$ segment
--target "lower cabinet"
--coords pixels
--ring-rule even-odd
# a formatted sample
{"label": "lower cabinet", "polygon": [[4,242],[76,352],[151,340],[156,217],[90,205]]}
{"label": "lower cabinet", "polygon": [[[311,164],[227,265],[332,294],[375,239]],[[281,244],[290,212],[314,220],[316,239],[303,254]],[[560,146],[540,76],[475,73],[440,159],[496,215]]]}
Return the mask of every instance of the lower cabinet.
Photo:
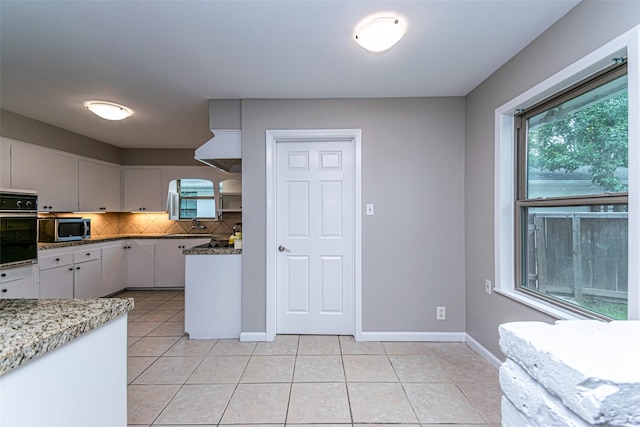
{"label": "lower cabinet", "polygon": [[151,239],[134,239],[132,240],[127,240],[128,245],[127,256],[127,287],[140,288],[150,288],[154,287],[154,281],[155,277],[154,268],[155,240]]}
{"label": "lower cabinet", "polygon": [[39,281],[40,293],[40,298],[46,299],[57,298],[73,298],[73,279],[74,275],[73,260],[73,254],[70,252],[61,252],[56,249],[54,254],[47,250],[47,256],[40,256],[39,261],[40,277]]}
{"label": "lower cabinet", "polygon": [[155,249],[155,287],[185,287],[185,257],[182,252],[185,249],[207,243],[211,239],[190,239],[160,239],[156,240]]}
{"label": "lower cabinet", "polygon": [[98,298],[101,279],[100,250],[96,248],[89,251],[85,251],[74,253],[74,298]]}
{"label": "lower cabinet", "polygon": [[47,256],[39,257],[40,275],[39,285],[40,291],[40,298],[96,298],[100,296],[99,291],[101,279],[100,252],[98,247],[71,252],[65,252],[65,249],[55,249],[47,252]]}
{"label": "lower cabinet", "polygon": [[[40,298],[94,298],[108,296],[128,288],[185,288],[185,257],[182,253],[183,249],[207,243],[210,239],[206,238],[188,238],[186,239],[126,239],[67,248],[51,249],[40,252],[39,265],[40,272],[39,291]],[[7,290],[2,297],[15,294],[17,298],[36,298],[38,294],[37,280],[34,274],[32,281],[35,290],[27,295]]]}
{"label": "lower cabinet", "polygon": [[127,288],[127,259],[129,244],[130,240],[119,240],[101,244],[101,272],[100,295],[102,297],[110,295]]}
{"label": "lower cabinet", "polygon": [[38,298],[38,293],[36,267],[34,266],[24,266],[26,267],[21,267],[0,271],[0,299],[23,298]]}

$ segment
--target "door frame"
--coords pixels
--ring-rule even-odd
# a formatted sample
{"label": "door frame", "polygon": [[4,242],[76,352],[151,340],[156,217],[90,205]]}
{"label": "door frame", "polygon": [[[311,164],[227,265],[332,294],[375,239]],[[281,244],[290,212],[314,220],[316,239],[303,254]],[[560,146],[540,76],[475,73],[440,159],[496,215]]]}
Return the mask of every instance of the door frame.
{"label": "door frame", "polygon": [[361,173],[361,129],[323,129],[319,130],[266,130],[266,280],[266,338],[268,342],[274,340],[277,330],[277,289],[276,250],[277,246],[276,225],[276,144],[280,142],[302,142],[351,141],[354,147],[353,169],[354,173],[354,271],[354,297],[353,301],[354,325],[354,338],[358,341],[362,340],[362,325],[361,240]]}

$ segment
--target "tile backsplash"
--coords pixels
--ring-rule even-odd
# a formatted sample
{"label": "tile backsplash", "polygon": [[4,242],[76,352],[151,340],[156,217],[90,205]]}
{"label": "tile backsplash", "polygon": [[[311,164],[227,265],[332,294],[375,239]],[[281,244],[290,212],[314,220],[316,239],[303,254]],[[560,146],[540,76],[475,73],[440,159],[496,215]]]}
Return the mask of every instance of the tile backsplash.
{"label": "tile backsplash", "polygon": [[[57,214],[58,217],[82,217],[91,219],[92,237],[97,237],[118,234],[208,234],[218,234],[222,236],[230,236],[233,232],[234,225],[242,221],[242,213],[225,213],[221,220],[211,221],[201,220],[200,224],[206,227],[202,229],[193,229],[191,220],[168,220],[168,213],[130,213],[126,212],[118,213],[85,213]],[[43,214],[42,217],[50,217],[50,214]]]}

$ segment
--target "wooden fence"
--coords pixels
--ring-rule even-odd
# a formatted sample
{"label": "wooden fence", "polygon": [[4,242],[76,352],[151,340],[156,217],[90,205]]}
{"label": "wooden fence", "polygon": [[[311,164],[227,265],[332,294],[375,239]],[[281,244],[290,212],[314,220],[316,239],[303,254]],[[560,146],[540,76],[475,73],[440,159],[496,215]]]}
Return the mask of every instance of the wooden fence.
{"label": "wooden fence", "polygon": [[628,214],[620,212],[597,212],[559,213],[535,213],[529,227],[528,246],[529,280],[528,287],[544,293],[572,297],[578,300],[591,296],[610,300],[627,299],[628,281]]}

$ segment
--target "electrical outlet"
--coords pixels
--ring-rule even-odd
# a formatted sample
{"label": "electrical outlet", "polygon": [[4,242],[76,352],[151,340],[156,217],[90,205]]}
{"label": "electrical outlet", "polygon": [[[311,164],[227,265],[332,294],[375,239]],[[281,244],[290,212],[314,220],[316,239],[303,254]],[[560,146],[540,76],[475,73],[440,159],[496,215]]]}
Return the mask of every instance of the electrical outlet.
{"label": "electrical outlet", "polygon": [[437,314],[436,319],[439,320],[445,320],[446,318],[446,307],[442,306],[438,306],[440,307],[437,307]]}
{"label": "electrical outlet", "polygon": [[490,280],[486,279],[485,280],[485,293],[491,295],[492,293],[492,283]]}

